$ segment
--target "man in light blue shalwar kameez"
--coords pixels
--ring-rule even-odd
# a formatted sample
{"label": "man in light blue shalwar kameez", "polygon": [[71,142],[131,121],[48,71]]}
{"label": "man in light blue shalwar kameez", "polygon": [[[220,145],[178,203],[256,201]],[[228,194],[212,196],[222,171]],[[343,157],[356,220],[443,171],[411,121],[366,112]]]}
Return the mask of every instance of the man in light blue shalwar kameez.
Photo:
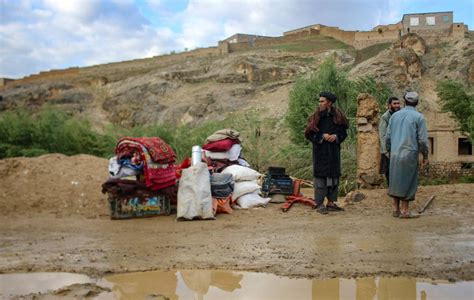
{"label": "man in light blue shalwar kameez", "polygon": [[423,115],[416,110],[416,106],[419,98],[417,92],[407,92],[404,97],[406,106],[391,117],[388,126],[386,138],[386,143],[387,149],[390,153],[390,183],[388,193],[393,199],[393,217],[410,218],[419,216],[410,213],[408,208],[409,202],[414,200],[418,184],[418,156],[421,151],[423,158],[423,164],[428,163],[428,140],[426,123]]}

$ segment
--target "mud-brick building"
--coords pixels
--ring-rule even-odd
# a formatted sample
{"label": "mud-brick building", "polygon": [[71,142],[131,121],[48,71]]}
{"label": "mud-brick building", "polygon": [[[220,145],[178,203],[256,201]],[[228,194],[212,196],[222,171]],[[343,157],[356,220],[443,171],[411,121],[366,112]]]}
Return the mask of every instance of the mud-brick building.
{"label": "mud-brick building", "polygon": [[446,12],[419,13],[409,14],[404,14],[401,21],[402,29],[402,34],[411,33],[415,33],[425,38],[434,37],[462,36],[467,30],[467,26],[462,23],[453,23],[453,11],[448,11]]}
{"label": "mud-brick building", "polygon": [[458,131],[450,130],[433,129],[428,131],[429,135],[430,157],[431,162],[430,171],[433,175],[443,176],[464,175],[474,175],[474,162],[473,147],[468,138]]}
{"label": "mud-brick building", "polygon": [[474,155],[473,146],[466,135],[459,131],[458,125],[450,115],[443,112],[438,108],[438,109],[423,112],[427,121],[428,129],[430,170],[429,171],[431,175],[444,176],[469,175],[474,175]]}
{"label": "mud-brick building", "polygon": [[7,85],[7,83],[14,81],[14,79],[6,78],[2,78],[4,77],[0,78],[0,87]]}

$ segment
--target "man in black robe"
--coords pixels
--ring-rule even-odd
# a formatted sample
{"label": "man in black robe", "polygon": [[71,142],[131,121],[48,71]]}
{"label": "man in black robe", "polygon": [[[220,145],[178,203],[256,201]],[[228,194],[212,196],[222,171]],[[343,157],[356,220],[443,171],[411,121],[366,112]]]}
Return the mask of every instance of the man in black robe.
{"label": "man in black robe", "polygon": [[[335,95],[328,92],[323,92],[319,94],[319,106],[309,118],[307,126],[305,130],[305,137],[313,143],[313,167],[316,209],[319,213],[326,214],[330,211],[341,211],[344,209],[336,205],[341,167],[340,144],[344,141],[347,135],[348,122],[343,112],[333,105],[337,99]],[[324,197],[328,199],[326,206],[324,204]]]}

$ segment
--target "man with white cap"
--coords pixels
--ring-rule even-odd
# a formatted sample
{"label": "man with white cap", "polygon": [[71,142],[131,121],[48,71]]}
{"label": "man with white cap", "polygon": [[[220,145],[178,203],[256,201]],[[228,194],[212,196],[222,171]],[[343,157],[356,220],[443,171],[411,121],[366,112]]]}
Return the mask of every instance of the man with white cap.
{"label": "man with white cap", "polygon": [[414,200],[418,184],[418,154],[421,152],[423,156],[423,164],[428,163],[428,140],[426,123],[423,115],[416,110],[419,99],[418,93],[414,92],[407,92],[404,97],[406,106],[391,117],[389,123],[387,131],[386,140],[387,151],[390,151],[390,183],[388,193],[393,199],[393,216],[403,218],[414,218],[420,216],[409,212],[409,202]]}

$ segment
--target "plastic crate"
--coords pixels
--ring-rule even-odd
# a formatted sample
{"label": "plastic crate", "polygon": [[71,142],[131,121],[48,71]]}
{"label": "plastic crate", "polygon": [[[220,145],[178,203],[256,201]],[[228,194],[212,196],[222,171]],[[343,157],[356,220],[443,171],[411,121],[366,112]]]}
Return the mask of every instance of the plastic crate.
{"label": "plastic crate", "polygon": [[276,177],[272,176],[266,176],[263,183],[262,188],[263,193],[265,197],[271,194],[280,194],[291,195],[293,192],[293,180],[288,176],[281,176],[281,175]]}

